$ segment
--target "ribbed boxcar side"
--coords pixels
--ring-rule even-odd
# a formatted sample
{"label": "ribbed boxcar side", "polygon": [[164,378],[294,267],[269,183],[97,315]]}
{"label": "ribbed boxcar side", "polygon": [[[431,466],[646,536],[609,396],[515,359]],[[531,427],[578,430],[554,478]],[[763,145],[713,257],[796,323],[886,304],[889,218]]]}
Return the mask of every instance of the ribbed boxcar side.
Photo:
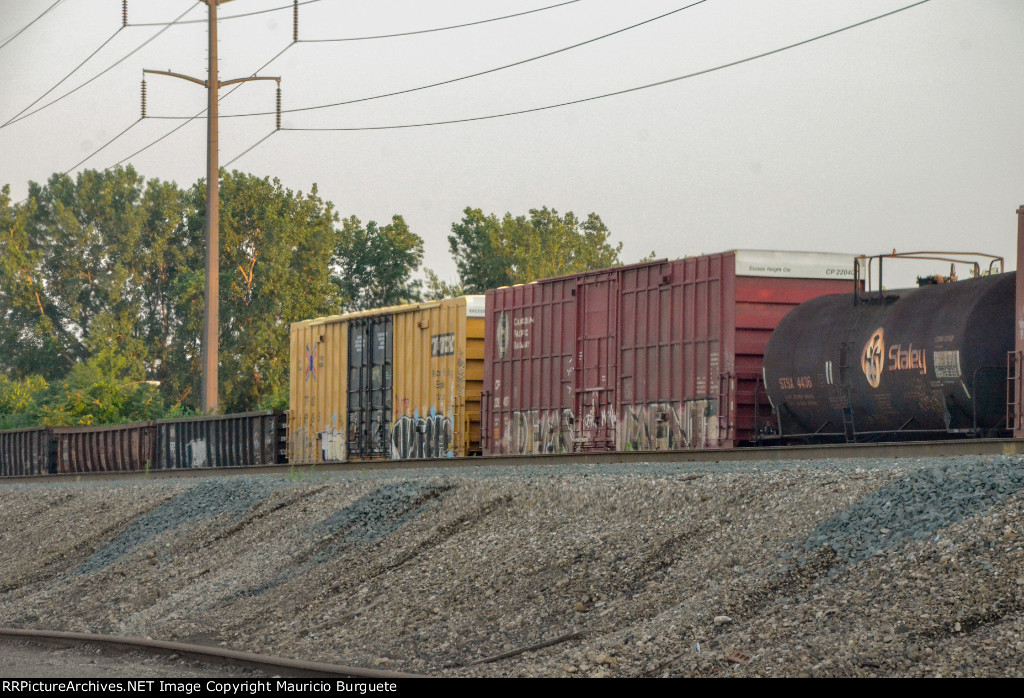
{"label": "ribbed boxcar side", "polygon": [[139,471],[156,467],[156,430],[153,422],[138,423],[100,427],[79,427],[53,428],[52,432],[57,448],[57,473],[69,473]]}
{"label": "ribbed boxcar side", "polygon": [[224,467],[283,463],[286,459],[284,413],[272,411],[155,421],[157,435],[155,469],[170,469],[210,467]]}
{"label": "ribbed boxcar side", "polygon": [[346,422],[348,343],[348,324],[342,315],[292,323],[290,331],[290,398],[288,418],[288,460],[293,463],[307,463],[329,461],[342,461],[346,459]]}
{"label": "ribbed boxcar side", "polygon": [[428,303],[393,306],[293,323],[291,330],[289,453],[292,462],[456,455],[479,453],[480,392],[483,378],[484,317],[482,295]]}
{"label": "ribbed boxcar side", "polygon": [[574,407],[575,391],[574,355],[576,350],[575,317],[576,277],[572,277],[490,290],[486,295],[486,326],[481,445],[485,454],[521,454],[570,452],[574,451],[575,425]]}
{"label": "ribbed boxcar side", "polygon": [[50,430],[46,428],[23,429],[0,431],[0,476],[27,476],[48,474],[55,465],[50,449]]}
{"label": "ribbed boxcar side", "polygon": [[483,296],[472,296],[407,306],[396,310],[394,317],[394,399],[391,432],[391,458],[425,458],[468,455],[479,452],[480,389],[483,377]]}
{"label": "ribbed boxcar side", "polygon": [[768,416],[770,408],[759,380],[763,350],[772,329],[787,311],[809,297],[851,290],[852,256],[827,254],[738,251],[672,261],[656,261],[500,289],[487,293],[488,334],[486,344],[484,453],[526,454],[572,450],[656,450],[735,446],[756,434],[755,414]]}

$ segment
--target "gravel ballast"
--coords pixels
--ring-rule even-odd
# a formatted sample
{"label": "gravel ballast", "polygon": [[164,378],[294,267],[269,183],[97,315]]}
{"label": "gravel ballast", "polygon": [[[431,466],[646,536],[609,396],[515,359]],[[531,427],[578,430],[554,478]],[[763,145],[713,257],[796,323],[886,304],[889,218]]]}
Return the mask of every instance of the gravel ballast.
{"label": "gravel ballast", "polygon": [[1024,676],[1024,457],[979,457],[571,467],[470,468],[330,474],[303,469],[290,476],[166,481],[0,485],[0,626],[146,636],[326,662],[453,676]]}

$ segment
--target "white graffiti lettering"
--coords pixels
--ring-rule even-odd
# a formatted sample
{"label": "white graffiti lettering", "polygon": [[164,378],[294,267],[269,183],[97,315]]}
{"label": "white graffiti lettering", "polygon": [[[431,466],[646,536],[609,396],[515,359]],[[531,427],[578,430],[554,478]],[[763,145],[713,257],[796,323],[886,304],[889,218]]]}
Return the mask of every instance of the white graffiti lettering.
{"label": "white graffiti lettering", "polygon": [[190,467],[194,468],[207,466],[207,448],[205,439],[195,439],[187,444],[186,449],[187,459]]}
{"label": "white graffiti lettering", "polygon": [[416,459],[450,457],[454,457],[454,421],[451,415],[433,414],[426,417],[412,416],[402,416],[395,421],[392,431],[392,457],[396,459]]}

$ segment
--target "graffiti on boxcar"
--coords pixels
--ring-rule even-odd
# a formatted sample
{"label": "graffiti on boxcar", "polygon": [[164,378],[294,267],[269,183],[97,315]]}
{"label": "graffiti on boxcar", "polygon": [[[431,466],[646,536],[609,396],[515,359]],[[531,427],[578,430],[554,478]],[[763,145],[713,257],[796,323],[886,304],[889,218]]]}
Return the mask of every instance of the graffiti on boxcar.
{"label": "graffiti on boxcar", "polygon": [[207,465],[207,447],[205,439],[195,439],[186,444],[186,460],[191,468],[203,467]]}
{"label": "graffiti on boxcar", "polygon": [[304,426],[299,426],[291,431],[289,435],[289,443],[290,451],[289,458],[291,462],[307,462],[311,460],[312,448],[312,440],[308,428]]}
{"label": "graffiti on boxcar", "polygon": [[557,409],[543,410],[519,410],[511,412],[505,419],[502,441],[502,452],[518,455],[526,455],[540,453],[564,453],[573,451],[574,430],[575,420],[572,410],[567,408]]}
{"label": "graffiti on boxcar", "polygon": [[335,428],[331,428],[320,433],[319,436],[321,451],[321,457],[323,461],[344,461],[346,454],[346,440],[344,432]]}
{"label": "graffiti on boxcar", "polygon": [[318,439],[320,446],[321,461],[344,461],[346,458],[346,435],[343,429],[339,428],[339,421],[338,414],[334,413],[331,418],[330,422],[326,424],[323,430],[318,433]]}
{"label": "graffiti on boxcar", "polygon": [[448,457],[454,456],[454,418],[452,414],[445,415],[432,408],[428,416],[421,417],[416,410],[412,416],[401,416],[394,423],[392,430],[392,457],[396,459],[414,459]]}
{"label": "graffiti on boxcar", "polygon": [[494,433],[500,444],[500,452],[515,455],[528,455],[544,453],[567,453],[577,450],[577,442],[594,437],[593,431],[600,427],[615,435],[616,450],[656,450],[702,448],[718,445],[714,400],[693,400],[682,403],[657,402],[624,406],[619,416],[609,407],[588,407],[585,414],[578,421],[570,408],[510,411],[499,423],[496,416]]}
{"label": "graffiti on boxcar", "polygon": [[718,445],[718,425],[714,399],[688,400],[682,404],[665,402],[655,402],[639,405],[628,405],[623,407],[616,446],[618,450],[655,450],[708,448]]}
{"label": "graffiti on boxcar", "polygon": [[680,406],[666,402],[653,402],[645,405],[628,405],[623,408],[621,423],[619,450],[659,450],[689,448],[692,441],[684,428]]}

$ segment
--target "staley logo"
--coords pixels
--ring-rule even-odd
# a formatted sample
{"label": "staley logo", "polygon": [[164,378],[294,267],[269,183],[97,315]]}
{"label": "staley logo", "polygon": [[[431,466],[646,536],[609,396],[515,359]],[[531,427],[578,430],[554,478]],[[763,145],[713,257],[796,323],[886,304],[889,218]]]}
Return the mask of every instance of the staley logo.
{"label": "staley logo", "polygon": [[[867,342],[861,354],[861,367],[870,385],[874,388],[879,387],[881,376],[883,370],[896,371],[913,370],[918,372],[922,375],[927,375],[928,362],[925,349],[913,349],[913,343],[909,343],[905,346],[901,343],[889,346],[887,355],[884,340],[884,328],[878,328]],[[887,367],[885,364],[886,355],[890,362]]]}
{"label": "staley logo", "polygon": [[876,389],[879,385],[884,363],[884,328],[877,328],[864,347],[861,353],[861,366],[869,384]]}

